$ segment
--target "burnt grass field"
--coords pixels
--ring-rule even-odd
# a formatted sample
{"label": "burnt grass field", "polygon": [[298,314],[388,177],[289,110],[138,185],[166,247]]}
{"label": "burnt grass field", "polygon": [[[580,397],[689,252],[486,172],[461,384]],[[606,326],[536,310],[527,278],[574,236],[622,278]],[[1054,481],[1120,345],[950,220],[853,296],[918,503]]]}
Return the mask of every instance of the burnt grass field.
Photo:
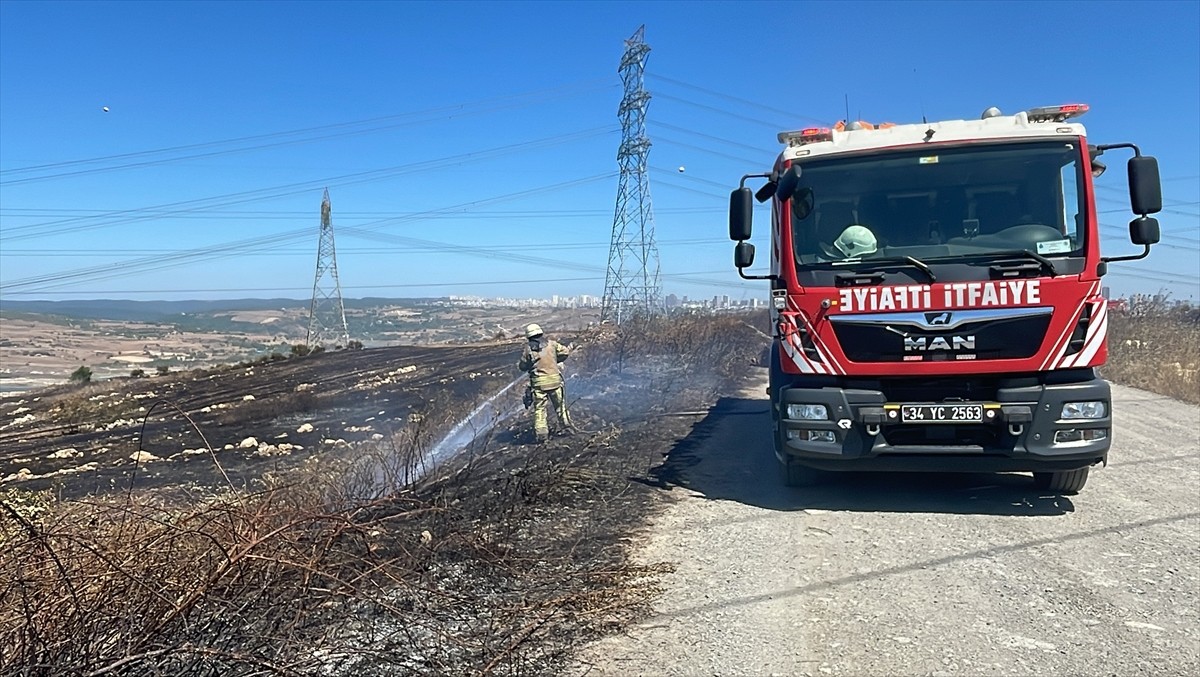
{"label": "burnt grass field", "polygon": [[58,496],[69,497],[135,488],[231,485],[243,489],[268,470],[291,467],[315,456],[330,455],[362,440],[383,439],[411,425],[410,418],[445,418],[457,404],[473,402],[515,379],[514,343],[471,346],[423,347],[406,346],[326,353],[144,378],[113,379],[81,386],[67,385],[0,400],[0,480],[33,490],[52,489]]}
{"label": "burnt grass field", "polygon": [[455,422],[514,379],[519,343],[345,351],[158,377],[51,389],[0,405],[0,675],[246,675],[545,674],[555,672],[580,642],[617,630],[648,612],[658,567],[631,564],[628,551],[652,505],[670,495],[654,472],[715,400],[757,363],[766,339],[746,321],[765,324],[761,317],[702,317],[628,322],[615,332],[577,337],[583,344],[569,362],[568,396],[579,432],[534,445],[517,387],[497,400],[498,410],[516,414],[494,420],[463,453],[433,468],[422,459]]}

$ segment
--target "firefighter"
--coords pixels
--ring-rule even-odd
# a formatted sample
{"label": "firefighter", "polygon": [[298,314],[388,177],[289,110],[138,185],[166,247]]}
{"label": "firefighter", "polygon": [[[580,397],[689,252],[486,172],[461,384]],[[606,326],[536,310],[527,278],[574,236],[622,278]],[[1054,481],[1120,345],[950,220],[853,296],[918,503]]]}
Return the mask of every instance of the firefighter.
{"label": "firefighter", "polygon": [[570,433],[572,426],[567,409],[561,363],[570,355],[570,348],[546,337],[539,324],[529,324],[524,328],[528,341],[518,364],[520,370],[529,374],[530,381],[526,397],[531,396],[534,416],[534,430],[538,443],[544,442],[549,435],[547,408],[548,400],[553,403],[564,432]]}

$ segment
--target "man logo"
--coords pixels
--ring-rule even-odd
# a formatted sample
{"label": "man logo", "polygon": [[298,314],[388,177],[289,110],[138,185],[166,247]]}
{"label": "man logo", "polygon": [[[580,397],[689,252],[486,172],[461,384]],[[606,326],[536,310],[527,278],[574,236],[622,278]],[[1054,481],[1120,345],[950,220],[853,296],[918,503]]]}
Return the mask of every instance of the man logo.
{"label": "man logo", "polygon": [[965,336],[954,335],[949,337],[939,336],[928,337],[924,336],[912,337],[904,337],[903,344],[905,352],[920,351],[937,351],[942,350],[947,351],[976,350],[976,339],[975,335]]}
{"label": "man logo", "polygon": [[933,313],[925,313],[926,323],[930,326],[942,326],[949,325],[953,314],[949,312],[935,312]]}

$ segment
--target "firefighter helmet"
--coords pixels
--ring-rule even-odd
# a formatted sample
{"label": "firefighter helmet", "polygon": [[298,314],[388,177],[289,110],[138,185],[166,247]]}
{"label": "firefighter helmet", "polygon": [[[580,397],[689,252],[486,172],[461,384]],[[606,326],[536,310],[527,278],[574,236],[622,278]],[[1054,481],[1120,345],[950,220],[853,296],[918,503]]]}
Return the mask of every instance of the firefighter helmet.
{"label": "firefighter helmet", "polygon": [[877,241],[873,233],[866,227],[856,224],[847,227],[836,239],[831,247],[821,242],[821,247],[828,256],[835,258],[852,258],[875,253],[877,249]]}

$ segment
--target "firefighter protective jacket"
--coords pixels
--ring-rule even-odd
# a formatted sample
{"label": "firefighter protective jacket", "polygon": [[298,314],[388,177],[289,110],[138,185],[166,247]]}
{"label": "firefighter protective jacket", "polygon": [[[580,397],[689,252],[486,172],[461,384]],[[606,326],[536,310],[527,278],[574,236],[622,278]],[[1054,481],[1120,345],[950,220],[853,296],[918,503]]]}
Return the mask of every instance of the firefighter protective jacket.
{"label": "firefighter protective jacket", "polygon": [[560,363],[566,360],[570,352],[568,348],[551,339],[544,338],[536,340],[532,340],[527,343],[522,356],[518,364],[519,369],[530,374],[531,384],[535,389],[547,391],[556,389],[563,384],[562,371]]}

